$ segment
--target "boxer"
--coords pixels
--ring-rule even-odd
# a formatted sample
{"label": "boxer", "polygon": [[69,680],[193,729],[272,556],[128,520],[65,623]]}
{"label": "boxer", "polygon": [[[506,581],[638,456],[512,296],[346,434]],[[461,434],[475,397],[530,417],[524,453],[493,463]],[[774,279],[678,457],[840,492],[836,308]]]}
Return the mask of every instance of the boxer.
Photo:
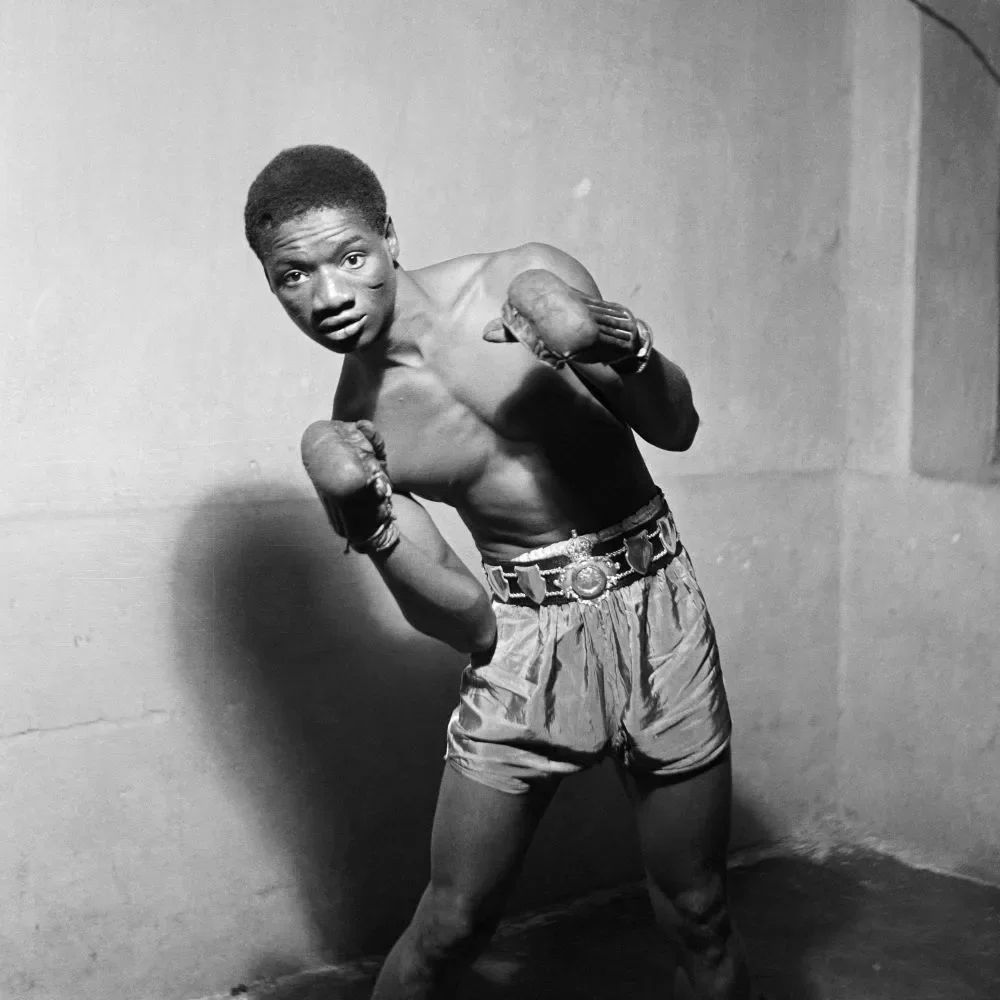
{"label": "boxer", "polygon": [[[612,756],[632,801],[655,916],[698,998],[747,1000],[752,994],[745,961],[727,906],[726,861],[731,801],[730,720],[712,621],[669,508],[642,459],[634,435],[661,449],[684,452],[693,442],[699,420],[685,373],[653,346],[653,331],[622,305],[606,301],[588,271],[568,254],[541,243],[462,257],[408,272],[399,263],[400,246],[381,186],[372,171],[352,154],[332,147],[304,145],[279,153],[251,184],[245,211],[246,234],[273,292],[293,322],[313,341],[344,357],[331,420],[313,423],[302,436],[302,460],[334,527],[356,558],[370,558],[412,627],[469,655],[456,708],[447,727],[444,769],[432,835],[430,880],[408,927],[387,957],[374,989],[373,1000],[452,997],[463,972],[489,940],[539,820],[562,778]],[[482,556],[482,576],[472,573],[444,540],[418,498],[443,502],[456,508]]]}

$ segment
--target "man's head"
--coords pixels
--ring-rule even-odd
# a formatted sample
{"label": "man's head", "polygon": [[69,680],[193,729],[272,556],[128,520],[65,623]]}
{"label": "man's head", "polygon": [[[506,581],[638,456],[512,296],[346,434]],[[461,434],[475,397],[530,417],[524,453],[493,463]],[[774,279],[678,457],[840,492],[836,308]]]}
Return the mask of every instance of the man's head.
{"label": "man's head", "polygon": [[283,151],[266,166],[250,187],[245,210],[246,238],[263,265],[270,287],[296,325],[318,343],[341,354],[372,342],[387,328],[392,318],[395,301],[398,246],[382,187],[370,168],[349,152],[328,146],[301,146]]}
{"label": "man's head", "polygon": [[267,164],[250,186],[244,212],[245,234],[251,248],[260,259],[269,234],[280,225],[313,209],[334,208],[355,212],[375,232],[383,235],[388,219],[385,193],[374,172],[361,160],[346,150],[324,145],[302,145],[282,151]]}

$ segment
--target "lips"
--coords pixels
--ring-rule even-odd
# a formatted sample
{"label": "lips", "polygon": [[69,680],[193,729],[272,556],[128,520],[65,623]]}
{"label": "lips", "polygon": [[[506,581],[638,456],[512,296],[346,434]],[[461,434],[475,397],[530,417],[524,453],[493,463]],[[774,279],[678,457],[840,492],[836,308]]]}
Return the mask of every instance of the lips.
{"label": "lips", "polygon": [[350,318],[339,318],[335,320],[324,321],[318,325],[317,331],[324,339],[333,340],[345,340],[356,334],[365,316]]}

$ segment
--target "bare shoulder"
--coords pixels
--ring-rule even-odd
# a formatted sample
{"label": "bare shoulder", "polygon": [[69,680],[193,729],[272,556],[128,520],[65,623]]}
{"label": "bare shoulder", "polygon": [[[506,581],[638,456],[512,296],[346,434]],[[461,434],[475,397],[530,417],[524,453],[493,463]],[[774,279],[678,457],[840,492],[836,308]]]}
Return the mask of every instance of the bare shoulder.
{"label": "bare shoulder", "polygon": [[599,294],[596,283],[585,267],[571,255],[549,244],[532,241],[514,247],[486,253],[469,254],[420,269],[414,275],[428,292],[441,303],[453,303],[471,297],[501,302],[506,298],[509,285],[516,276],[524,271],[538,268],[551,271],[573,286],[590,294]]}
{"label": "bare shoulder", "polygon": [[493,255],[488,253],[479,253],[460,256],[427,266],[411,272],[411,276],[430,297],[445,307],[453,304],[467,295],[470,288],[478,284]]}
{"label": "bare shoulder", "polygon": [[589,294],[600,294],[595,281],[585,266],[570,254],[552,245],[541,242],[533,241],[497,254],[497,269],[502,273],[505,284],[504,292],[506,295],[506,287],[515,276],[527,270],[542,269],[552,272],[574,287]]}

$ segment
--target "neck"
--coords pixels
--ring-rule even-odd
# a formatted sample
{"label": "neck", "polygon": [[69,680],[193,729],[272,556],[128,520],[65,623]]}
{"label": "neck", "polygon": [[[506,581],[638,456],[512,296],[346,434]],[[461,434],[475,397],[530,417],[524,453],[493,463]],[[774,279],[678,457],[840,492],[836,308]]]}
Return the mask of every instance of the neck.
{"label": "neck", "polygon": [[383,369],[399,365],[416,366],[423,361],[426,335],[431,328],[433,318],[437,311],[436,304],[417,280],[401,267],[396,267],[396,296],[392,318],[388,326],[377,339],[366,347],[354,352],[353,356],[368,368]]}

